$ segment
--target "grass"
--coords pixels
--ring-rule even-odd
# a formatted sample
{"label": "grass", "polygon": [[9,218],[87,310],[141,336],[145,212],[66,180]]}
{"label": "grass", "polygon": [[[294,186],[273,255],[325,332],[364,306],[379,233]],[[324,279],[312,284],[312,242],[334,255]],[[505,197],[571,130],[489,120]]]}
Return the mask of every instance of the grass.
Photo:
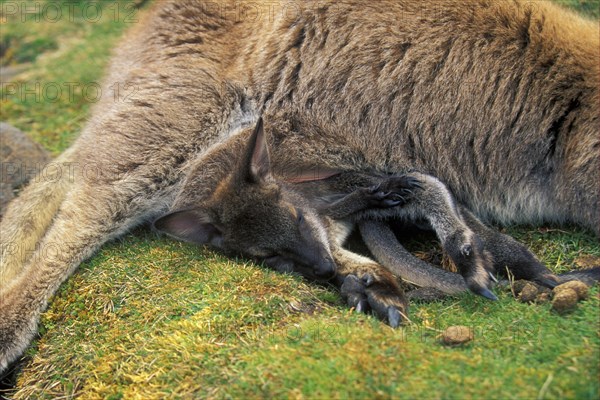
{"label": "grass", "polygon": [[[440,398],[599,398],[600,349],[599,322],[600,295],[597,286],[573,313],[563,316],[551,312],[548,304],[527,305],[514,301],[508,291],[499,291],[499,301],[494,303],[469,295],[428,304],[412,304],[412,324],[394,331],[373,318],[347,311],[336,291],[272,272],[241,260],[230,260],[210,251],[158,237],[142,229],[108,245],[80,268],[55,296],[41,321],[41,337],[27,353],[29,357],[15,387],[4,393],[14,399],[70,397],[115,399],[146,398]],[[2,24],[2,65],[32,64],[12,82],[18,85],[78,82],[72,97],[62,95],[54,102],[11,93],[12,88],[2,84],[0,119],[21,128],[55,154],[64,149],[79,132],[93,103],[82,89],[100,80],[110,49],[129,23],[113,17],[114,3],[104,2],[103,18],[94,22],[78,16],[89,3],[81,0],[75,7],[73,21],[62,19],[53,23],[30,15],[26,24],[14,19]],[[599,261],[600,249],[597,238],[581,230],[519,227],[507,231],[528,245],[548,265],[558,272]],[[451,348],[439,344],[440,331],[451,325],[468,325],[475,331],[475,341],[463,347]],[[564,1],[593,17],[598,17],[598,1]]]}

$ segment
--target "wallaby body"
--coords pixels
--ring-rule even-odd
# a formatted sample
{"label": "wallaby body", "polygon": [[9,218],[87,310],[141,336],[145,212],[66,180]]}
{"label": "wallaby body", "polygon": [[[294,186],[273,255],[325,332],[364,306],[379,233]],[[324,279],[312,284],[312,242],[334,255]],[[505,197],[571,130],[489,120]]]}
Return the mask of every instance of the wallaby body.
{"label": "wallaby body", "polygon": [[[8,208],[2,222],[2,258],[0,268],[0,370],[21,353],[35,332],[39,315],[58,286],[103,243],[144,222],[151,221],[171,208],[185,181],[193,180],[194,165],[209,164],[221,171],[234,168],[233,160],[205,157],[206,152],[257,119],[261,112],[274,122],[272,161],[277,168],[308,168],[397,172],[415,169],[436,176],[478,216],[505,222],[539,223],[543,222],[576,223],[599,232],[598,179],[598,27],[547,4],[535,3],[475,1],[471,2],[353,1],[339,3],[255,2],[247,6],[236,2],[157,2],[117,49],[106,83],[127,82],[137,90],[123,103],[100,102],[78,141],[57,161],[71,172],[33,183]],[[197,177],[199,191],[188,195],[190,205],[204,200],[214,188],[210,176]],[[61,247],[50,257],[47,249]],[[227,146],[244,146],[234,140]]]}

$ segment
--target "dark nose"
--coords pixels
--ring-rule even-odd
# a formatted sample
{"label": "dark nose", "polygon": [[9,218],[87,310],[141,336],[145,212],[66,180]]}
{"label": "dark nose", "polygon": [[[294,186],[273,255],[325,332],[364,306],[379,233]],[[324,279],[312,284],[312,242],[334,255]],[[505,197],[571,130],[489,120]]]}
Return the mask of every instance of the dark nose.
{"label": "dark nose", "polygon": [[313,266],[313,271],[316,276],[321,279],[330,279],[334,277],[336,273],[336,265],[330,257],[323,257]]}

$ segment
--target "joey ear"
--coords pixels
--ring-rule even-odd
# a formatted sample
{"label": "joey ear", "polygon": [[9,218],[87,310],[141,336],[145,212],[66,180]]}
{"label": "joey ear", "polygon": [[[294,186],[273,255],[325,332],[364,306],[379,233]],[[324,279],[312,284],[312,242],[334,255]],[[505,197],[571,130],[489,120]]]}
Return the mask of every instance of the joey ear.
{"label": "joey ear", "polygon": [[179,240],[200,244],[208,244],[217,247],[222,247],[222,233],[210,220],[208,216],[197,210],[185,210],[171,213],[164,216],[154,222],[154,228]]}
{"label": "joey ear", "polygon": [[251,137],[247,148],[244,165],[241,167],[245,169],[245,175],[248,181],[255,183],[271,179],[271,168],[269,152],[264,132],[263,121],[262,116],[258,121],[255,129]]}
{"label": "joey ear", "polygon": [[285,181],[289,183],[299,183],[317,181],[324,180],[339,174],[344,171],[331,168],[321,167],[308,167],[310,168],[305,168],[285,174]]}

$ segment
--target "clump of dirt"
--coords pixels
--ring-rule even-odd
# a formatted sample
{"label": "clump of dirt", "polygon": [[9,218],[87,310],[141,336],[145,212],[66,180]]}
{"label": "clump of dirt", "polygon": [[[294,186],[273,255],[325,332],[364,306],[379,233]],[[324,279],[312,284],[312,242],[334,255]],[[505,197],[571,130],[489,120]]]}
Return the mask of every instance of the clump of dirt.
{"label": "clump of dirt", "polygon": [[565,289],[555,293],[552,302],[552,309],[556,311],[561,314],[565,313],[572,310],[576,307],[578,299],[577,293],[571,289]]}
{"label": "clump of dirt", "polygon": [[523,287],[519,295],[518,299],[522,302],[530,303],[535,301],[539,293],[539,289],[534,284],[530,283],[526,283]]}
{"label": "clump of dirt", "polygon": [[518,280],[512,283],[512,290],[515,297],[520,301],[526,303],[532,303],[534,302],[539,304],[544,303],[549,301],[551,297],[551,290],[547,288],[530,281],[522,280]]}
{"label": "clump of dirt", "polygon": [[570,281],[557,286],[552,290],[529,281],[521,280],[512,282],[511,289],[515,298],[522,302],[529,303],[536,303],[540,304],[552,301],[552,309],[560,314],[565,314],[576,308],[578,302],[587,298],[589,294],[589,287],[584,282],[578,281]]}
{"label": "clump of dirt", "polygon": [[553,292],[556,294],[562,291],[570,289],[576,292],[578,300],[582,300],[587,298],[589,294],[589,287],[584,283],[580,281],[574,280],[575,281],[570,281],[562,284],[554,288]]}

